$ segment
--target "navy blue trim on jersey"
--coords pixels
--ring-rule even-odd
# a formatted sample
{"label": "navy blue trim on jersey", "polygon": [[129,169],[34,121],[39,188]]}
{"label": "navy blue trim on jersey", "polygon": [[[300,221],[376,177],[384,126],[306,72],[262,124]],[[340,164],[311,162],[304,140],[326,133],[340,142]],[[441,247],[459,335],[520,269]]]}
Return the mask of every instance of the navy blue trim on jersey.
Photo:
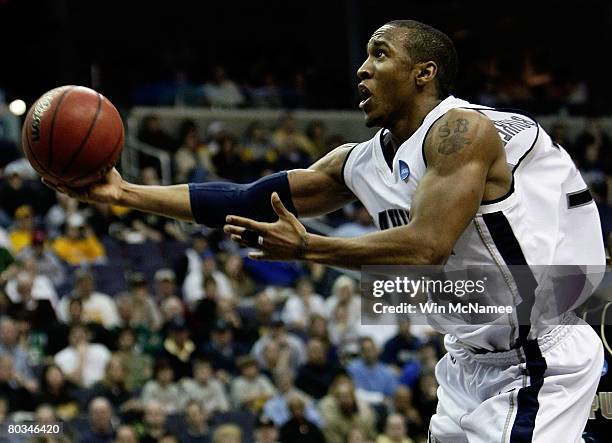
{"label": "navy blue trim on jersey", "polygon": [[490,200],[483,200],[481,201],[481,205],[488,205],[498,203],[506,199],[511,196],[514,192],[515,188],[514,187],[515,182],[514,179],[514,175],[512,175],[512,178],[511,185],[507,193],[497,198]]}
{"label": "navy blue trim on jersey", "polygon": [[504,261],[510,267],[510,271],[515,281],[522,300],[517,307],[517,316],[519,323],[519,335],[518,344],[524,349],[526,364],[526,370],[529,375],[530,385],[520,389],[517,395],[517,412],[510,436],[510,443],[524,443],[532,441],[536,418],[539,407],[538,394],[544,383],[544,374],[547,368],[546,362],[538,346],[537,339],[531,340],[527,339],[530,329],[530,316],[535,300],[536,279],[528,265],[518,241],[505,215],[501,212],[483,214],[483,218],[492,238]]}
{"label": "navy blue trim on jersey", "polygon": [[[392,134],[390,131],[386,134],[384,133],[385,129],[383,128],[380,133],[380,147],[386,164],[389,168],[392,174],[393,172],[393,161],[395,157],[395,150],[392,146],[390,151],[387,148],[387,142],[392,142]],[[392,152],[394,154],[389,158],[388,152]],[[388,135],[390,136],[387,140],[386,137]]]}
{"label": "navy blue trim on jersey", "polygon": [[544,374],[547,368],[546,360],[542,355],[536,339],[526,341],[523,346],[526,358],[526,369],[529,375],[530,385],[519,389],[517,396],[517,413],[512,428],[510,436],[510,443],[525,443],[532,442],[536,418],[539,407],[538,395],[544,383]]}
{"label": "navy blue trim on jersey", "polygon": [[530,329],[530,317],[533,306],[535,302],[535,291],[537,286],[537,282],[533,273],[529,267],[519,243],[508,221],[503,212],[499,211],[482,215],[484,221],[498,250],[509,269],[513,277],[522,300],[517,307],[517,315],[519,323],[519,345],[525,342]]}
{"label": "navy blue trim on jersey", "polygon": [[568,209],[570,209],[588,204],[592,202],[593,198],[588,188],[583,189],[583,190],[566,194],[567,199]]}

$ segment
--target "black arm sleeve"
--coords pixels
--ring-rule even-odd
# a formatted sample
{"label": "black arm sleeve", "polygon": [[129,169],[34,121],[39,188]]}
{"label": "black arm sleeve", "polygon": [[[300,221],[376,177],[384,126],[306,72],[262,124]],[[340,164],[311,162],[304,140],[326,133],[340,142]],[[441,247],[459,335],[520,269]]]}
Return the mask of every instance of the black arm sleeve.
{"label": "black arm sleeve", "polygon": [[283,171],[262,178],[250,184],[238,184],[227,182],[189,183],[190,202],[192,214],[196,222],[211,227],[223,227],[226,215],[237,215],[254,219],[258,221],[271,222],[278,218],[271,205],[270,197],[273,192],[277,192],[281,200],[287,209],[297,215],[292,199],[288,179],[287,172]]}

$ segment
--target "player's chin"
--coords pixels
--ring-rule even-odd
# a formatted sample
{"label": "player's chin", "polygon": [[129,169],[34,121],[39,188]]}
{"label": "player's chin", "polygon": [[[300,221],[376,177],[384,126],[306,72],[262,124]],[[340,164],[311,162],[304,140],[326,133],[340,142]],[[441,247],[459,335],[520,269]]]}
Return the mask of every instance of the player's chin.
{"label": "player's chin", "polygon": [[366,111],[365,116],[365,123],[366,127],[378,127],[382,126],[382,123],[383,119],[381,115],[378,115],[372,112],[368,113]]}

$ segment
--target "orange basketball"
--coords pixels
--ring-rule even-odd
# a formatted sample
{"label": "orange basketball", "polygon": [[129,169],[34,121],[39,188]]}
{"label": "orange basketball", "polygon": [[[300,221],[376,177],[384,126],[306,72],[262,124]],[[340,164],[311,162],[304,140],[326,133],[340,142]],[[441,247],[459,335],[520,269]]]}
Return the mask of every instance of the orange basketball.
{"label": "orange basketball", "polygon": [[71,187],[81,187],[99,180],[114,166],[120,157],[124,141],[124,127],[118,111],[109,100],[96,91],[85,87],[77,86],[62,86],[49,91],[40,97],[33,105],[26,116],[22,130],[22,147],[28,159],[36,171],[51,183],[62,184]]}

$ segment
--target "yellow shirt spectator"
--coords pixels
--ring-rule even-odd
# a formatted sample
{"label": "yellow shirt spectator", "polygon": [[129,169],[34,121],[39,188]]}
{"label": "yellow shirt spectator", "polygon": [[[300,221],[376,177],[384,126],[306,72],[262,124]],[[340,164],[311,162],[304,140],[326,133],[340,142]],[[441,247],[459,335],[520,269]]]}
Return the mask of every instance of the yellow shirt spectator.
{"label": "yellow shirt spectator", "polygon": [[104,247],[91,230],[85,226],[83,216],[77,213],[68,217],[65,235],[58,237],[53,243],[52,247],[56,254],[63,260],[72,265],[78,265],[84,263],[93,262],[105,257],[105,251]]}
{"label": "yellow shirt spectator", "polygon": [[16,255],[25,247],[30,246],[32,241],[33,225],[33,212],[31,207],[27,205],[22,205],[16,209],[14,216],[14,224],[9,234],[10,245],[12,252]]}

